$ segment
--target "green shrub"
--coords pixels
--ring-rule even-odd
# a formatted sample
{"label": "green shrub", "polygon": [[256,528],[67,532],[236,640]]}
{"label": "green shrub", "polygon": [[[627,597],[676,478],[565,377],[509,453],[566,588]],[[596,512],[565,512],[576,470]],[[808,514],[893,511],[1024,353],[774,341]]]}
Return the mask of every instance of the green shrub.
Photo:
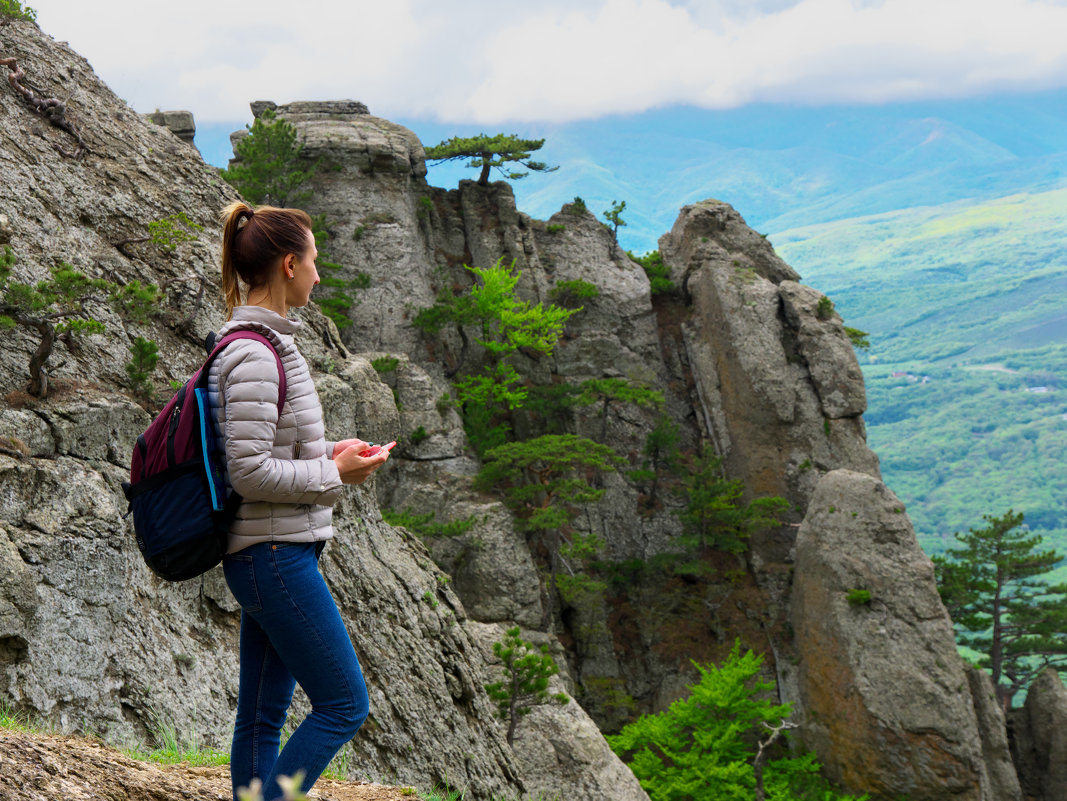
{"label": "green shrub", "polygon": [[399,358],[390,356],[384,356],[371,360],[371,366],[380,374],[385,374],[396,370],[399,364]]}
{"label": "green shrub", "polygon": [[669,268],[664,264],[660,251],[656,250],[642,255],[638,255],[632,252],[628,251],[630,259],[641,265],[650,282],[650,290],[652,295],[669,294],[677,288],[671,279]]}
{"label": "green shrub", "polygon": [[150,241],[165,253],[173,253],[180,243],[197,240],[197,232],[204,230],[202,226],[194,222],[182,211],[148,223]]}
{"label": "green shrub", "polygon": [[420,538],[438,538],[459,536],[470,530],[477,522],[476,518],[472,516],[442,523],[436,522],[436,514],[432,512],[421,514],[416,513],[409,508],[399,511],[384,506],[381,510],[383,518],[389,525],[406,528]]}
{"label": "green shrub", "polygon": [[852,588],[847,592],[847,602],[852,606],[866,606],[871,604],[871,594],[869,590]]}
{"label": "green shrub", "polygon": [[601,293],[596,285],[580,279],[559,281],[549,292],[549,297],[554,301],[567,305],[579,304],[583,301],[594,299]]}
{"label": "green shrub", "polygon": [[549,233],[558,233],[562,232],[566,230],[566,226],[563,224],[548,224],[545,230]]}
{"label": "green shrub", "polygon": [[126,364],[125,368],[130,381],[130,387],[135,395],[146,400],[151,400],[153,392],[151,376],[158,362],[158,345],[153,341],[137,335],[129,347],[131,358]]}
{"label": "green shrub", "polygon": [[425,430],[424,426],[420,425],[413,431],[411,433],[408,438],[408,442],[412,445],[417,445],[428,438],[429,434]]}
{"label": "green shrub", "polygon": [[[756,783],[754,742],[767,736],[768,728],[782,727],[791,713],[790,704],[774,704],[770,695],[775,686],[758,678],[763,658],[749,651],[742,656],[737,642],[722,666],[695,664],[701,680],[690,688],[690,696],[674,701],[666,712],[645,716],[607,738],[612,748],[631,768],[652,801],[752,801]],[[780,749],[767,760],[763,774],[768,801],[846,801],[818,773],[819,767],[811,754],[791,756],[787,749]]]}
{"label": "green shrub", "polygon": [[834,310],[834,305],[830,298],[824,295],[820,297],[820,298],[817,304],[816,311],[817,318],[821,320],[828,320],[833,316]]}
{"label": "green shrub", "polygon": [[24,6],[17,0],[0,0],[0,27],[4,26],[11,20],[23,20],[32,22],[36,22],[36,10],[28,6]]}

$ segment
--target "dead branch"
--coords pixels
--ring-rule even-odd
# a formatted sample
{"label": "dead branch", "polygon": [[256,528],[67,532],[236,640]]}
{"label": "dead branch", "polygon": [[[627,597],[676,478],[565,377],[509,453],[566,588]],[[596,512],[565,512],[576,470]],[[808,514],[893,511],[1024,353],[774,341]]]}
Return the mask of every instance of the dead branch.
{"label": "dead branch", "polygon": [[74,151],[67,151],[54,142],[53,146],[62,156],[73,159],[80,159],[88,150],[82,135],[65,116],[66,104],[57,98],[43,98],[20,83],[25,77],[25,71],[18,66],[14,57],[0,58],[0,65],[9,67],[8,83],[21,95],[37,114],[49,121],[52,125],[65,131],[77,140],[78,146]]}
{"label": "dead branch", "polygon": [[133,256],[126,248],[128,245],[137,244],[149,241],[150,237],[141,237],[127,238],[113,244],[119,251],[121,253],[128,258],[133,258]]}
{"label": "dead branch", "polygon": [[777,726],[771,726],[765,722],[761,724],[772,733],[769,738],[758,742],[758,751],[753,763],[755,783],[755,801],[765,801],[766,797],[763,781],[763,766],[766,758],[765,752],[778,738],[785,730],[798,728],[798,724],[784,720]]}

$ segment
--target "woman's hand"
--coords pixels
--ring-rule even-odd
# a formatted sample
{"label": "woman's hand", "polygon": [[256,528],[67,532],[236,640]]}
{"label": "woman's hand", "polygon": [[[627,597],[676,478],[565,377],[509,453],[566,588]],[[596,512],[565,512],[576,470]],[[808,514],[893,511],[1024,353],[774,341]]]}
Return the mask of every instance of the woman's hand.
{"label": "woman's hand", "polygon": [[[338,469],[342,482],[346,484],[361,484],[375,472],[389,457],[389,451],[383,449],[371,456],[363,457],[358,454],[368,448],[368,443],[358,440],[347,440],[337,444],[335,451],[334,461]],[[344,449],[339,451],[340,447],[347,443],[356,443],[347,445]]]}
{"label": "woman's hand", "polygon": [[356,438],[336,442],[333,452],[330,458],[335,459],[345,450],[353,446],[358,448],[357,453],[369,448],[371,444]]}

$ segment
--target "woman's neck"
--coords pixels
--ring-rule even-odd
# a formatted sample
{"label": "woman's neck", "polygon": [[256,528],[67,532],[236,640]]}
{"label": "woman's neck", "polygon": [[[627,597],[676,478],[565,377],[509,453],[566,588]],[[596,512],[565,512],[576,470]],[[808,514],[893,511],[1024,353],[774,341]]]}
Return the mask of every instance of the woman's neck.
{"label": "woman's neck", "polygon": [[264,288],[251,291],[248,295],[246,301],[246,305],[252,305],[259,306],[274,312],[282,317],[287,317],[288,307],[284,299],[284,294],[279,301],[269,288]]}

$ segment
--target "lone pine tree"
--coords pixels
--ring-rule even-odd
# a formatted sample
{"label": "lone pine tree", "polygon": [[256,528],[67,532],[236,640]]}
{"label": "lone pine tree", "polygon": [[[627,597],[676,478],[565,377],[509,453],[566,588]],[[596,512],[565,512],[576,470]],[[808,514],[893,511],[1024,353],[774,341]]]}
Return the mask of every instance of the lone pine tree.
{"label": "lone pine tree", "polygon": [[940,595],[956,627],[958,643],[980,653],[979,665],[989,669],[1002,705],[1008,709],[1015,694],[1046,668],[1067,666],[1067,584],[1049,585],[1044,578],[1063,560],[1063,554],[1040,548],[1043,538],[1022,528],[1024,515],[1010,510],[999,517],[984,515],[987,526],[954,535],[963,547],[947,549],[945,556],[933,556]]}
{"label": "lone pine tree", "polygon": [[534,140],[522,139],[514,135],[504,134],[487,135],[483,133],[473,137],[453,137],[436,145],[425,149],[427,161],[444,162],[462,159],[470,159],[467,166],[480,169],[478,185],[487,186],[491,170],[496,169],[507,179],[514,180],[524,177],[529,173],[504,168],[509,164],[516,163],[531,171],[550,172],[557,170],[558,166],[549,167],[546,163],[532,160],[529,155],[544,145],[544,139]]}

